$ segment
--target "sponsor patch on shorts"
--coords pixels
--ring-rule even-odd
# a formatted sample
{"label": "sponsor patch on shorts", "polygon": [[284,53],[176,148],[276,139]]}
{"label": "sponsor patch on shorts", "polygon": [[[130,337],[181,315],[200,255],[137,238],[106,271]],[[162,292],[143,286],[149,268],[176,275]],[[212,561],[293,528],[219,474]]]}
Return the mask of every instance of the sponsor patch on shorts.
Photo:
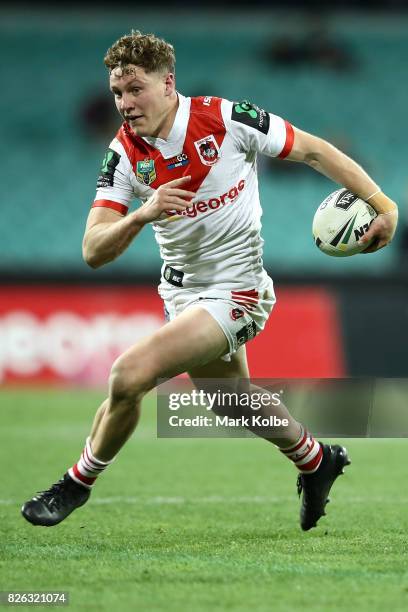
{"label": "sponsor patch on shorts", "polygon": [[256,325],[254,321],[247,324],[238,331],[236,335],[237,341],[237,345],[240,346],[244,344],[248,341],[252,339],[256,336]]}
{"label": "sponsor patch on shorts", "polygon": [[164,270],[164,277],[166,281],[176,287],[181,287],[183,286],[183,282],[184,272],[179,271],[167,265],[166,266]]}

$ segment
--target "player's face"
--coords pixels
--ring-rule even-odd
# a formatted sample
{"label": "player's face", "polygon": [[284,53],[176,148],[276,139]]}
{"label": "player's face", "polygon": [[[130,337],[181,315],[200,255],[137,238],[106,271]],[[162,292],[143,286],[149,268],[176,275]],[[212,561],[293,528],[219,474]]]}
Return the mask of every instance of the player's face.
{"label": "player's face", "polygon": [[128,122],[135,133],[140,136],[167,137],[161,133],[166,130],[166,123],[175,98],[175,82],[174,75],[170,73],[146,73],[144,69],[137,66],[129,65],[124,68],[115,68],[110,75],[110,88],[114,95],[116,106],[123,119]]}

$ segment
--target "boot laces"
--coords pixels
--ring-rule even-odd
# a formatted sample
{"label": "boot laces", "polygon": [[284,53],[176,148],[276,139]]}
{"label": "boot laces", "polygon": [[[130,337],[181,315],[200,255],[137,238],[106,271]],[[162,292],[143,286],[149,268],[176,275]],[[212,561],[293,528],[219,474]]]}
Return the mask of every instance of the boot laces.
{"label": "boot laces", "polygon": [[36,497],[40,500],[46,503],[47,506],[51,508],[54,506],[58,506],[58,504],[61,500],[61,494],[63,490],[64,480],[63,478],[57,482],[53,484],[50,488],[44,491],[39,491]]}

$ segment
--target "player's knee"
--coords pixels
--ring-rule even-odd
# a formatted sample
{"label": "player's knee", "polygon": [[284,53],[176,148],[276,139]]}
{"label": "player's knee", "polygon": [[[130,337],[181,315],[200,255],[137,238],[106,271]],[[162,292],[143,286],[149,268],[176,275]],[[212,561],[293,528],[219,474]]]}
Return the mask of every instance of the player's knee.
{"label": "player's knee", "polygon": [[143,397],[153,386],[152,377],[146,364],[142,366],[135,365],[135,360],[129,363],[126,357],[119,357],[113,365],[111,372],[109,381],[110,395],[114,402],[126,403],[133,406],[140,401]]}

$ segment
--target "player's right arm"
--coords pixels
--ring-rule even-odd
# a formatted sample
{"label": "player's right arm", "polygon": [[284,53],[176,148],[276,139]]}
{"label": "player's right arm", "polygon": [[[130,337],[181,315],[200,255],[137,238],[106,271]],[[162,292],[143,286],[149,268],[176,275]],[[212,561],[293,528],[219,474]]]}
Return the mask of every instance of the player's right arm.
{"label": "player's right arm", "polygon": [[224,119],[241,147],[247,151],[251,150],[271,156],[305,163],[322,174],[350,190],[361,198],[368,201],[378,214],[365,235],[360,239],[360,243],[372,244],[363,252],[371,253],[385,246],[393,239],[398,219],[398,209],[396,204],[382,192],[378,186],[358,164],[325,140],[296,128],[281,118],[265,111],[246,101],[235,103],[223,101]]}
{"label": "player's right arm", "polygon": [[[93,268],[97,268],[114,260],[125,250],[146,224],[157,219],[167,210],[184,210],[196,194],[183,188],[185,184],[191,180],[191,176],[186,176],[174,180],[160,186],[148,200],[138,209],[125,216],[114,208],[99,206],[92,208],[89,214],[83,241],[83,256],[86,262]],[[116,204],[113,200],[110,204]],[[122,205],[118,203],[118,209]]]}
{"label": "player's right arm", "polygon": [[387,245],[392,239],[396,230],[398,219],[398,208],[395,202],[385,195],[378,186],[364,170],[352,159],[324,140],[294,127],[294,139],[292,148],[287,159],[306,163],[311,167],[339,184],[344,186],[361,198],[367,201],[377,211],[377,216],[364,236],[360,240],[361,244],[373,242],[364,252],[369,253],[374,252]]}

